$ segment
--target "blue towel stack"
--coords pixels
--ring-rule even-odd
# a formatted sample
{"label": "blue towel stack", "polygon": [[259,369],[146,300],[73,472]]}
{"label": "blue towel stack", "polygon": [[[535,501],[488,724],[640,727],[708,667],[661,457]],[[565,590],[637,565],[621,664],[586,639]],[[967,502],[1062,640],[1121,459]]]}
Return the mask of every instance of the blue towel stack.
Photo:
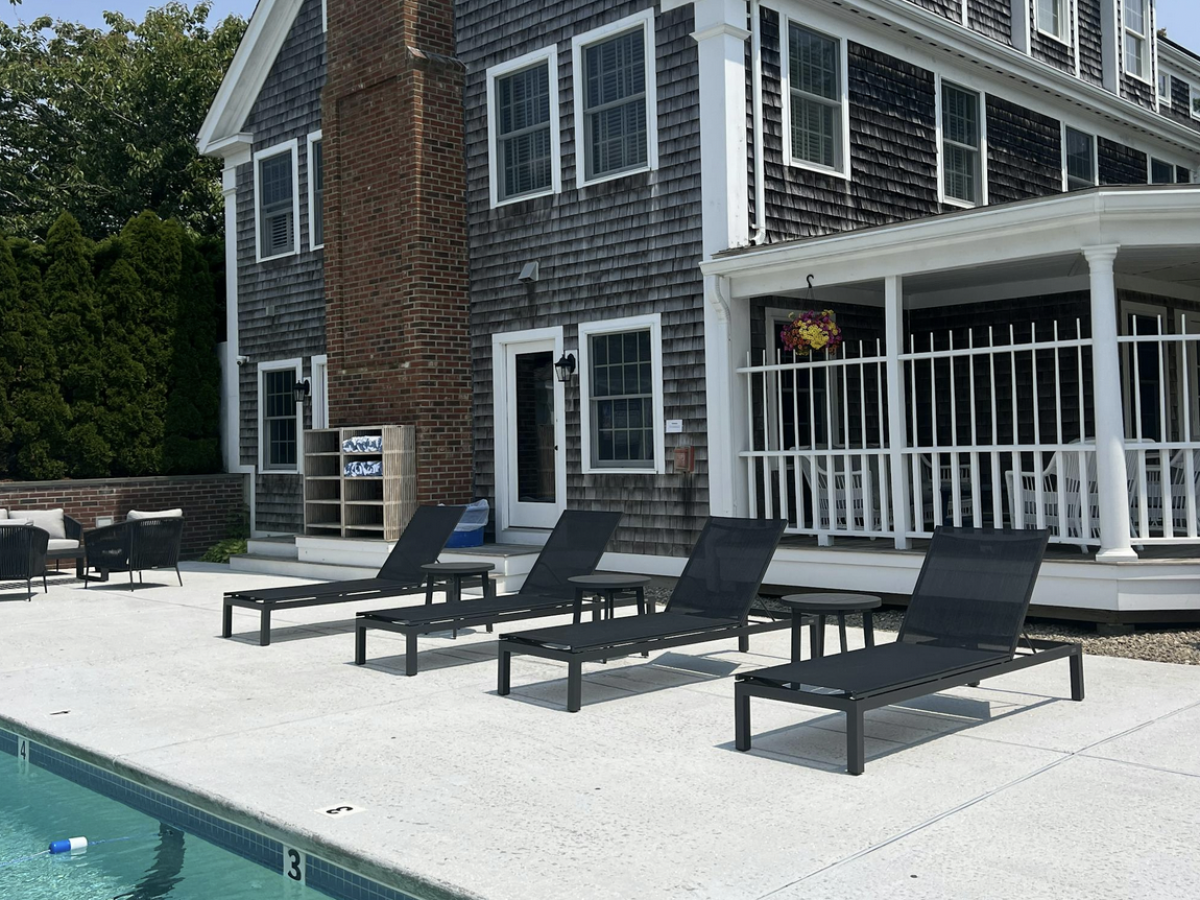
{"label": "blue towel stack", "polygon": [[382,476],[382,462],[378,460],[369,460],[367,461],[354,461],[346,463],[344,469],[344,477]]}
{"label": "blue towel stack", "polygon": [[342,448],[343,452],[351,453],[382,452],[383,448],[383,443],[382,436],[361,436],[349,438],[343,441]]}

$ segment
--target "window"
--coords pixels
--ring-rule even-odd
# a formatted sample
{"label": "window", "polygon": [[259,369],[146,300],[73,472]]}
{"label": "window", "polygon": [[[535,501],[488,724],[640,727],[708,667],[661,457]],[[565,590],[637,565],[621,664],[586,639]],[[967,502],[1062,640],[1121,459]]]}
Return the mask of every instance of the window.
{"label": "window", "polygon": [[1149,80],[1146,49],[1149,21],[1148,0],[1124,0],[1124,20],[1125,42],[1124,48],[1125,70],[1128,74],[1143,80]]}
{"label": "window", "polygon": [[494,67],[488,71],[488,109],[491,194],[492,206],[560,191],[557,73],[557,57],[555,48],[549,47]]}
{"label": "window", "polygon": [[1171,105],[1171,77],[1168,73],[1160,72],[1157,81],[1157,90],[1158,100],[1161,105]]}
{"label": "window", "polygon": [[604,322],[582,324],[579,329],[581,368],[582,445],[584,472],[636,470],[661,473],[665,471],[664,455],[660,449],[663,431],[663,406],[660,317],[656,314]]}
{"label": "window", "polygon": [[1036,7],[1036,24],[1039,31],[1065,43],[1068,42],[1068,30],[1069,18],[1066,6],[1068,0],[1037,0]]}
{"label": "window", "polygon": [[1171,163],[1155,158],[1150,158],[1150,184],[1172,184],[1176,182],[1176,177],[1175,166]]}
{"label": "window", "polygon": [[1189,85],[1189,92],[1191,115],[1194,118],[1200,119],[1200,90],[1194,85]]}
{"label": "window", "polygon": [[793,23],[788,24],[788,135],[790,142],[790,158],[793,162],[840,174],[846,173],[847,139],[846,96],[842,46],[839,41]]}
{"label": "window", "polygon": [[302,375],[301,359],[260,363],[259,404],[261,423],[259,446],[259,464],[263,471],[298,472],[298,437],[300,430],[299,406],[296,401],[293,388]]}
{"label": "window", "polygon": [[323,234],[323,146],[322,135],[319,131],[308,136],[308,158],[309,162],[308,185],[309,241],[311,250],[321,249],[324,245]]}
{"label": "window", "polygon": [[1065,190],[1072,191],[1091,187],[1097,184],[1096,137],[1065,125],[1064,130],[1064,162]]}
{"label": "window", "polygon": [[940,94],[940,112],[943,200],[954,205],[976,206],[986,204],[986,188],[983,164],[984,130],[982,123],[980,94],[943,82]]}
{"label": "window", "polygon": [[297,180],[297,140],[292,140],[286,144],[259,151],[255,154],[255,200],[257,212],[256,225],[257,259],[262,261],[298,253],[297,223],[299,216],[299,194]]}
{"label": "window", "polygon": [[580,186],[633,172],[657,167],[653,12],[651,8],[612,25],[578,37],[573,41],[575,69],[575,101],[577,111],[577,182]]}

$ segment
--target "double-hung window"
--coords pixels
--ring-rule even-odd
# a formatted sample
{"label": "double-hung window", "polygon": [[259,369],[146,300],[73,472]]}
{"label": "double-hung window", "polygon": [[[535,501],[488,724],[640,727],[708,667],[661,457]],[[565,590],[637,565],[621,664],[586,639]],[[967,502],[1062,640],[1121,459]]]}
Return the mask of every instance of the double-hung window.
{"label": "double-hung window", "polygon": [[585,472],[606,470],[664,472],[663,454],[659,447],[663,428],[663,406],[660,317],[655,314],[612,321],[582,324],[578,332],[583,360],[581,379],[583,458]]}
{"label": "double-hung window", "polygon": [[1189,95],[1191,114],[1192,118],[1200,119],[1200,88],[1193,84],[1189,86]]}
{"label": "double-hung window", "polygon": [[790,157],[793,162],[843,174],[846,170],[846,97],[843,64],[843,49],[840,41],[791,22],[788,27],[788,82]]}
{"label": "double-hung window", "polygon": [[280,471],[295,472],[298,468],[298,438],[301,428],[298,405],[295,398],[294,388],[301,375],[301,360],[285,360],[260,364],[259,402],[261,431],[259,442],[260,468],[264,471]]}
{"label": "double-hung window", "polygon": [[320,249],[324,245],[323,234],[323,144],[321,132],[317,132],[308,136],[308,185],[309,243],[312,250]]}
{"label": "double-hung window", "polygon": [[1150,22],[1149,7],[1149,0],[1125,0],[1123,5],[1124,19],[1124,48],[1125,72],[1144,81],[1150,79],[1147,48]]}
{"label": "double-hung window", "polygon": [[1071,191],[1088,188],[1097,185],[1097,160],[1095,136],[1064,125],[1064,157],[1065,189]]}
{"label": "double-hung window", "polygon": [[574,39],[577,167],[577,183],[581,185],[657,166],[653,8]]}
{"label": "double-hung window", "polygon": [[1068,0],[1036,0],[1036,23],[1038,30],[1064,43],[1069,43],[1069,15],[1067,5]]}
{"label": "double-hung window", "polygon": [[1150,162],[1150,184],[1172,184],[1176,182],[1176,171],[1175,167],[1172,163],[1151,157]]}
{"label": "double-hung window", "polygon": [[255,155],[255,187],[257,255],[259,261],[290,255],[298,252],[299,191],[297,181],[297,141],[293,140],[285,144],[259,151]]}
{"label": "double-hung window", "polygon": [[980,94],[943,82],[940,95],[940,113],[943,199],[951,204],[973,206],[986,204],[984,135],[982,102]]}
{"label": "double-hung window", "polygon": [[488,72],[489,134],[491,193],[493,206],[559,191],[559,147],[558,128],[557,59],[555,47],[549,47],[492,68]]}
{"label": "double-hung window", "polygon": [[1168,73],[1160,71],[1157,80],[1157,92],[1158,100],[1161,105],[1171,105],[1172,100],[1171,95],[1171,80],[1172,76]]}

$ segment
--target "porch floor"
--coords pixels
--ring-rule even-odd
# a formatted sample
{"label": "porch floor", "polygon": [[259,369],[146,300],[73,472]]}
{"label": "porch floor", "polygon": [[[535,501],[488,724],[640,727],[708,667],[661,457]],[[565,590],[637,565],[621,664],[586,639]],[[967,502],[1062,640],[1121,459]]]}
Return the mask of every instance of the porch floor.
{"label": "porch floor", "polygon": [[[914,539],[908,550],[897,550],[890,538],[836,537],[831,546],[819,546],[817,537],[805,535],[785,535],[779,547],[791,549],[819,549],[823,550],[924,555],[930,542],[926,539]],[[1200,545],[1180,544],[1165,545],[1153,544],[1136,551],[1140,559],[1115,565],[1137,565],[1141,563],[1168,564],[1174,563],[1200,565]],[[1096,556],[1095,550],[1083,552],[1076,546],[1050,543],[1047,549],[1045,559],[1057,562],[1075,562],[1084,563],[1095,562]]]}

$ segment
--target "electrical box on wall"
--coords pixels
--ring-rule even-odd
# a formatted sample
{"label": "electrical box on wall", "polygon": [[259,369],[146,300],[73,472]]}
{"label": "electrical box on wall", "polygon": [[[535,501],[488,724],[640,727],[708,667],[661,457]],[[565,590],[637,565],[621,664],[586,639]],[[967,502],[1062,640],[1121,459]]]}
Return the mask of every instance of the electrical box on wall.
{"label": "electrical box on wall", "polygon": [[682,474],[690,474],[694,472],[695,458],[694,447],[690,446],[675,447],[673,452],[674,456],[674,472]]}

